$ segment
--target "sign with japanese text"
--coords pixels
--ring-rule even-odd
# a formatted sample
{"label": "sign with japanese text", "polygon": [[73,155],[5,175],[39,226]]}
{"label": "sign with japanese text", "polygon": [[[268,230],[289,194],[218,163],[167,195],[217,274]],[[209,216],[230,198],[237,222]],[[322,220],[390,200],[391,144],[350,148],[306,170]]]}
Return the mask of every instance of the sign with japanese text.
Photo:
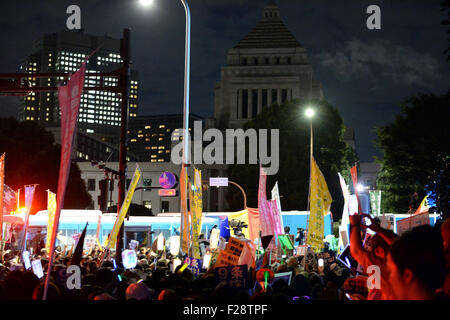
{"label": "sign with japanese text", "polygon": [[228,178],[222,177],[210,177],[210,186],[214,186],[218,187],[223,186],[228,186]]}
{"label": "sign with japanese text", "polygon": [[188,265],[187,269],[188,268],[195,276],[198,276],[200,273],[202,269],[203,262],[202,259],[191,258],[187,257],[183,263]]}
{"label": "sign with japanese text", "polygon": [[241,254],[245,244],[245,242],[231,236],[226,246],[225,251],[230,254],[235,256],[239,258]]}
{"label": "sign with japanese text", "polygon": [[429,225],[430,223],[429,216],[428,212],[420,214],[414,215],[408,218],[402,219],[398,221],[397,222],[397,235],[401,235],[405,232],[412,229],[417,226],[425,225]]}
{"label": "sign with japanese text", "polygon": [[247,265],[240,265],[238,266],[234,266],[216,267],[214,271],[215,272],[216,282],[217,284],[224,281],[231,287],[240,288],[248,288],[248,272]]}

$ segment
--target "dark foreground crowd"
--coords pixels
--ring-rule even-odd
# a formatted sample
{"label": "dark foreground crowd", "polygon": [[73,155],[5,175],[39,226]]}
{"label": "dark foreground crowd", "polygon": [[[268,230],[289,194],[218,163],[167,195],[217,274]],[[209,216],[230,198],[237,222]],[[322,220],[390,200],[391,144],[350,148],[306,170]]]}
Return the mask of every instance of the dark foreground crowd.
{"label": "dark foreground crowd", "polygon": [[[371,240],[370,248],[362,245],[364,227],[361,222],[361,217],[353,216],[351,220],[351,254],[369,275],[369,266],[377,266],[381,272],[380,286],[373,288],[359,286],[359,291],[355,289],[355,271],[348,268],[340,261],[320,267],[315,264],[305,263],[301,257],[291,256],[281,261],[276,261],[266,266],[276,273],[292,271],[293,275],[290,286],[283,280],[276,280],[264,291],[255,280],[253,269],[250,269],[250,282],[248,288],[235,288],[224,282],[217,283],[213,268],[196,276],[188,269],[178,272],[181,266],[176,267],[175,272],[171,271],[173,259],[170,254],[164,256],[158,255],[149,248],[138,248],[138,264],[133,270],[125,270],[121,264],[114,265],[113,261],[107,259],[99,266],[101,253],[97,248],[81,259],[81,289],[67,289],[65,271],[73,258],[57,250],[48,291],[47,300],[195,300],[217,302],[229,301],[244,302],[279,302],[297,300],[333,300],[364,299],[373,300],[410,299],[414,300],[433,299],[444,300],[448,299],[450,283],[449,275],[450,259],[450,220],[432,227],[426,226],[417,227],[399,237],[391,232],[383,229],[374,220],[370,228],[377,233]],[[18,264],[18,252],[8,251],[3,254],[3,263],[0,269],[0,300],[42,300],[45,276],[40,279],[30,270],[25,271],[22,264]],[[41,260],[44,273],[47,269],[48,257],[43,248],[39,254],[33,257]]]}

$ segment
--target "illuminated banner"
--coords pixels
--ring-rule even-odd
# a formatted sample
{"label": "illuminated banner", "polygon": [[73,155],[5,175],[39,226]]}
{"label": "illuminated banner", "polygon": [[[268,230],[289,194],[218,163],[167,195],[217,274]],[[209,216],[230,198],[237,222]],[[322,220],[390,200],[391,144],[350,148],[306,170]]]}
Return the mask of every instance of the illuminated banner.
{"label": "illuminated banner", "polygon": [[47,190],[48,194],[47,207],[48,217],[47,234],[46,245],[46,249],[49,250],[52,236],[54,220],[55,216],[56,206],[56,194],[52,192],[49,190]]}
{"label": "illuminated banner", "polygon": [[136,162],[136,168],[131,182],[128,189],[127,194],[123,203],[121,207],[115,223],[111,231],[107,246],[107,248],[115,247],[117,237],[124,220],[130,205],[134,194],[135,189],[140,178],[141,174],[138,164]]}
{"label": "illuminated banner", "polygon": [[[272,217],[270,205],[266,197],[266,181],[267,177],[263,168],[260,165],[260,173],[258,195],[258,204],[260,223],[260,227],[262,232],[261,236],[271,235],[275,235],[274,225]],[[273,237],[268,247],[269,248],[275,248],[275,242]]]}
{"label": "illuminated banner", "polygon": [[181,243],[181,249],[183,253],[188,254],[189,250],[190,236],[190,231],[189,214],[187,208],[187,183],[186,170],[184,164],[182,166],[180,176],[180,185],[181,217],[180,231]]}
{"label": "illuminated banner", "polygon": [[210,186],[214,186],[218,187],[223,186],[228,186],[228,178],[226,177],[210,177],[209,182],[210,180]]}
{"label": "illuminated banner", "polygon": [[[5,153],[3,153],[0,157],[0,245],[2,249],[3,247],[2,243],[3,241],[3,203],[4,183],[4,177],[5,157]],[[1,253],[3,254],[3,250]]]}
{"label": "illuminated banner", "polygon": [[307,242],[315,252],[320,252],[323,246],[324,230],[324,217],[329,211],[332,200],[330,193],[329,193],[327,185],[323,175],[313,157],[311,167],[310,196],[310,210],[308,226]]}

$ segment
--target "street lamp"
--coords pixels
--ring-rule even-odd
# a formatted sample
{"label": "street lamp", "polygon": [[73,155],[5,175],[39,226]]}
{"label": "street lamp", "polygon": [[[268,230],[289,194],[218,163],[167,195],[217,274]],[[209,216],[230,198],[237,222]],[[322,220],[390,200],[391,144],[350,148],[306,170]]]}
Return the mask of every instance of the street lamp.
{"label": "street lamp", "polygon": [[139,0],[140,5],[144,6],[147,7],[145,6],[149,6],[153,5],[153,0]]}
{"label": "street lamp", "polygon": [[313,118],[315,114],[315,110],[313,108],[309,107],[305,110],[305,115],[310,121],[310,163],[312,166],[313,148],[313,135],[312,122],[312,118]]}
{"label": "street lamp", "polygon": [[[186,19],[185,36],[185,59],[184,82],[184,92],[183,119],[184,117],[183,126],[183,153],[182,166],[186,167],[189,162],[189,153],[188,155],[189,145],[188,133],[189,127],[189,102],[190,80],[190,57],[191,23],[191,16],[189,6],[186,0],[180,0],[182,3],[185,10]],[[154,0],[139,0],[140,4],[144,6],[148,6],[152,4]],[[185,197],[184,202],[184,207],[188,209],[188,204],[187,197]],[[183,204],[179,207],[182,208]],[[181,189],[181,183],[180,186]]]}

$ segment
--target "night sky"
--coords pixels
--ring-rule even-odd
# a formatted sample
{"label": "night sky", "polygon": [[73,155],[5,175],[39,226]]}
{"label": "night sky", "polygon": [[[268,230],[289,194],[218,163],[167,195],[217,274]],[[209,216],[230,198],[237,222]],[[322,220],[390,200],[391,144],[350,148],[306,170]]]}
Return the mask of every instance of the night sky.
{"label": "night sky", "polygon": [[[373,1],[353,0],[277,0],[283,21],[296,38],[306,49],[317,78],[322,84],[325,98],[339,109],[346,125],[355,128],[357,152],[362,161],[371,161],[374,155],[380,155],[372,142],[376,138],[374,127],[390,122],[399,110],[399,104],[407,96],[422,92],[443,93],[449,88],[450,80],[449,65],[443,52],[447,46],[447,29],[440,23],[446,16],[440,11],[439,0],[409,0]],[[182,113],[183,107],[184,40],[185,24],[184,8],[179,0],[155,0],[152,8],[144,9],[137,4],[137,0],[110,0],[66,1],[60,0],[18,1],[0,1],[0,72],[18,72],[20,61],[30,53],[33,41],[41,35],[66,29],[66,8],[72,4],[80,5],[82,12],[82,26],[86,33],[97,35],[111,34],[115,38],[120,38],[124,27],[130,27],[133,67],[140,72],[139,115]],[[257,23],[268,0],[190,0],[192,19],[191,82],[191,112],[207,117],[214,114],[214,88],[226,59],[227,50],[236,45]],[[366,28],[367,7],[373,4],[381,6],[382,30],[371,31]],[[17,98],[0,97],[0,116],[17,116]]]}

